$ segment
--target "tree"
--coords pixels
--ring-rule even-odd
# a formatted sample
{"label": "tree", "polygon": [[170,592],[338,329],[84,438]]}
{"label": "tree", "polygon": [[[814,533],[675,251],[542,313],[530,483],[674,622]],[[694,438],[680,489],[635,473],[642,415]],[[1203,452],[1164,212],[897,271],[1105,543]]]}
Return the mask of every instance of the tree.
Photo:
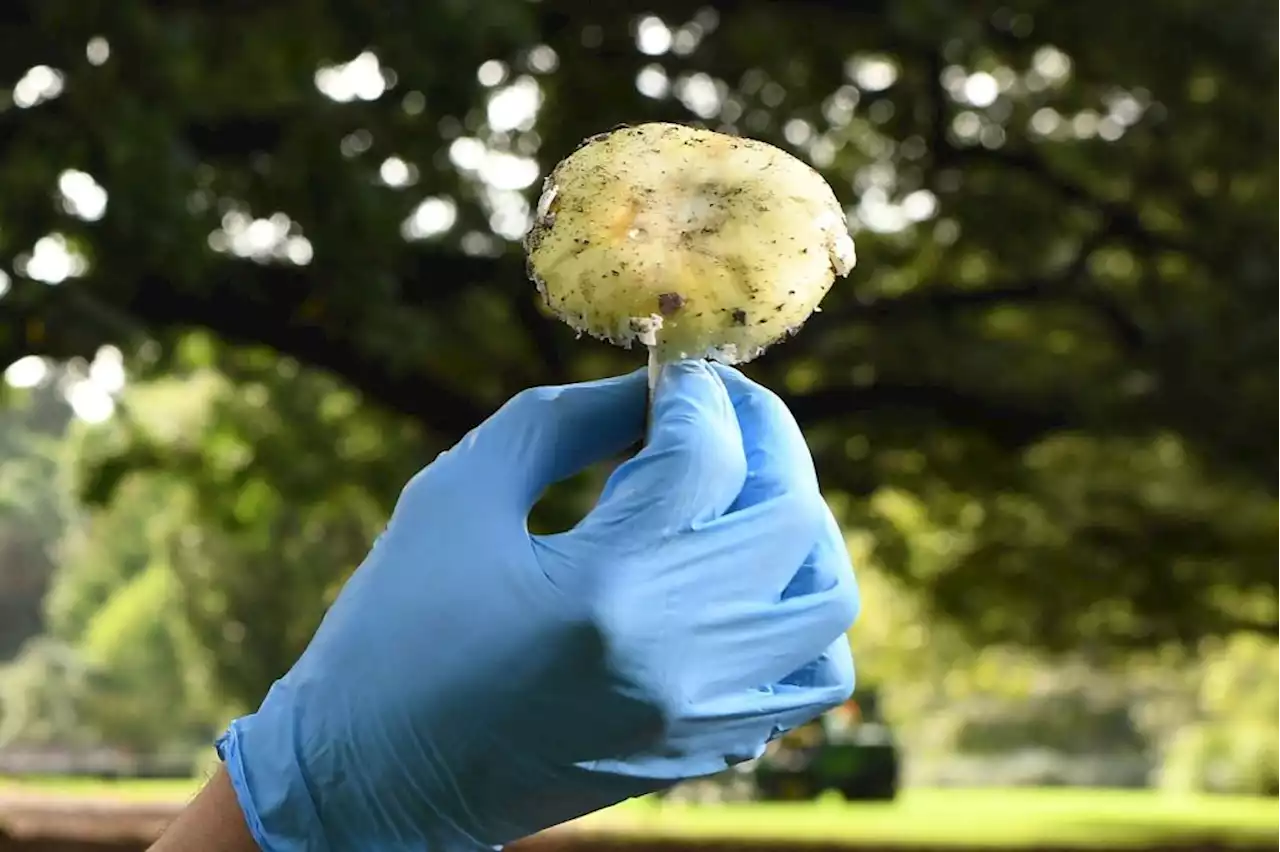
{"label": "tree", "polygon": [[[748,133],[789,147],[821,168],[856,215],[861,266],[802,333],[750,370],[784,395],[806,428],[828,489],[853,495],[916,494],[962,546],[940,572],[917,574],[894,525],[866,500],[847,519],[877,529],[885,561],[983,639],[1131,645],[1276,626],[1275,526],[1276,408],[1276,55],[1274,6],[1243,0],[1224,11],[1194,0],[834,3],[722,0],[700,10],[668,0],[602,6],[577,0],[444,0],[436,4],[270,3],[110,3],[23,0],[0,11],[0,78],[17,81],[0,120],[0,269],[10,281],[0,304],[0,361],[34,353],[64,359],[115,342],[142,378],[166,372],[193,328],[222,341],[217,352],[276,352],[280,371],[303,365],[332,374],[365,403],[412,419],[429,447],[456,439],[520,386],[590,377],[636,365],[638,358],[579,340],[544,314],[523,274],[518,240],[539,175],[584,136],[619,123],[666,118]],[[278,368],[257,360],[252,382]]]}
{"label": "tree", "polygon": [[[280,376],[275,358],[243,352],[229,353],[222,363],[227,370],[240,369],[238,383],[208,366],[213,350],[189,338],[170,377],[129,385],[121,397],[124,416],[99,426],[78,431],[76,447],[83,458],[102,460],[82,490],[99,500],[82,528],[69,537],[47,601],[51,628],[110,671],[126,705],[133,686],[146,682],[189,697],[170,706],[197,705],[197,719],[208,720],[206,693],[216,695],[219,708],[243,711],[253,706],[301,652],[340,583],[356,567],[385,520],[388,507],[420,447],[417,431],[399,419],[360,409],[352,392],[315,371]],[[145,731],[145,714],[131,716],[127,705],[116,716],[136,719]],[[262,381],[248,381],[249,370],[267,367]]]}
{"label": "tree", "polygon": [[0,672],[0,746],[18,745],[84,745],[89,742],[81,722],[88,700],[90,674],[78,653],[63,643],[45,636],[37,636],[24,645],[20,654]]}
{"label": "tree", "polygon": [[95,615],[82,639],[80,651],[93,676],[91,699],[85,702],[82,724],[104,742],[146,753],[164,746],[190,745],[210,739],[218,719],[205,685],[207,667],[196,666],[201,660],[186,621],[181,616],[182,590],[175,575],[163,562],[154,562],[117,592]]}
{"label": "tree", "polygon": [[61,450],[71,411],[59,394],[56,380],[15,396],[12,405],[0,411],[0,662],[9,659],[26,640],[43,629],[42,602],[53,567],[53,550],[73,516],[73,499]]}

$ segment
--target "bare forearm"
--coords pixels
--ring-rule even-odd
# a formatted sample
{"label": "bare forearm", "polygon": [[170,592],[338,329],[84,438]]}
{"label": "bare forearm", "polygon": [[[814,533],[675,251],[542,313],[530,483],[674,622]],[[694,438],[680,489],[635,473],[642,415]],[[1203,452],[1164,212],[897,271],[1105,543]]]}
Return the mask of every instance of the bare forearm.
{"label": "bare forearm", "polygon": [[224,768],[220,768],[200,793],[151,848],[149,852],[261,852],[248,830],[229,777]]}

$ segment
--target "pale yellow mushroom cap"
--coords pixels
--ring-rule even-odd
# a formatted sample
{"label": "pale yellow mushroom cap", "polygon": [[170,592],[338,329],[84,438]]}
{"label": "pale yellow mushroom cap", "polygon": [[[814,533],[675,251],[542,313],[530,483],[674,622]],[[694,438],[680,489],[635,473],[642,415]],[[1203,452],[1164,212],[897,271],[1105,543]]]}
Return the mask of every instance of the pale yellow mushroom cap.
{"label": "pale yellow mushroom cap", "polygon": [[837,276],[846,276],[857,260],[843,210],[826,181],[810,165],[764,142],[668,123],[649,123],[590,137],[551,172],[544,185],[534,222],[525,239],[529,271],[551,310],[576,330],[628,347],[635,341],[652,346],[660,361],[706,356],[729,364],[755,359],[769,345],[798,330],[817,307]]}

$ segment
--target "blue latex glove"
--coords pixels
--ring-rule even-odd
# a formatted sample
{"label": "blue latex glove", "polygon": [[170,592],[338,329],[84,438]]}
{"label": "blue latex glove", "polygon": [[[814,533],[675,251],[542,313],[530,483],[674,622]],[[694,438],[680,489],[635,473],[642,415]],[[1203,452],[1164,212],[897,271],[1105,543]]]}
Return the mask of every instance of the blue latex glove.
{"label": "blue latex glove", "polygon": [[570,532],[532,537],[525,526],[529,509],[548,485],[625,448],[641,436],[647,395],[643,372],[605,381],[524,391],[409,482],[382,537],[344,588],[299,662],[271,690],[257,712],[234,722],[217,744],[255,838],[265,850],[449,850],[493,847],[612,804],[761,755],[766,741],[848,698],[854,685],[846,633],[857,613],[857,593],[842,537],[819,493],[811,460],[797,425],[777,397],[732,370],[692,361],[667,368],[659,381],[648,445],[614,472],[593,511]]}

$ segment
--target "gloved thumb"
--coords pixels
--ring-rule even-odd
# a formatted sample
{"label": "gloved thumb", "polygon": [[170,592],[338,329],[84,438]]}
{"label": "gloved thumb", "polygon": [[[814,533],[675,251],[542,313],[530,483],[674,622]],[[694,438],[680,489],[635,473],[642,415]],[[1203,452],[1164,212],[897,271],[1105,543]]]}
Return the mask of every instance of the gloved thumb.
{"label": "gloved thumb", "polygon": [[664,367],[658,382],[651,411],[651,424],[645,448],[613,472],[595,508],[576,529],[581,532],[610,534],[617,529],[641,542],[646,533],[670,534],[716,518],[727,510],[744,486],[747,468],[742,438],[735,410],[721,377],[704,361],[681,361]]}
{"label": "gloved thumb", "polygon": [[620,377],[558,386],[533,387],[519,393],[451,450],[448,461],[489,504],[525,515],[549,486],[627,448],[641,438],[647,394],[644,369]]}

